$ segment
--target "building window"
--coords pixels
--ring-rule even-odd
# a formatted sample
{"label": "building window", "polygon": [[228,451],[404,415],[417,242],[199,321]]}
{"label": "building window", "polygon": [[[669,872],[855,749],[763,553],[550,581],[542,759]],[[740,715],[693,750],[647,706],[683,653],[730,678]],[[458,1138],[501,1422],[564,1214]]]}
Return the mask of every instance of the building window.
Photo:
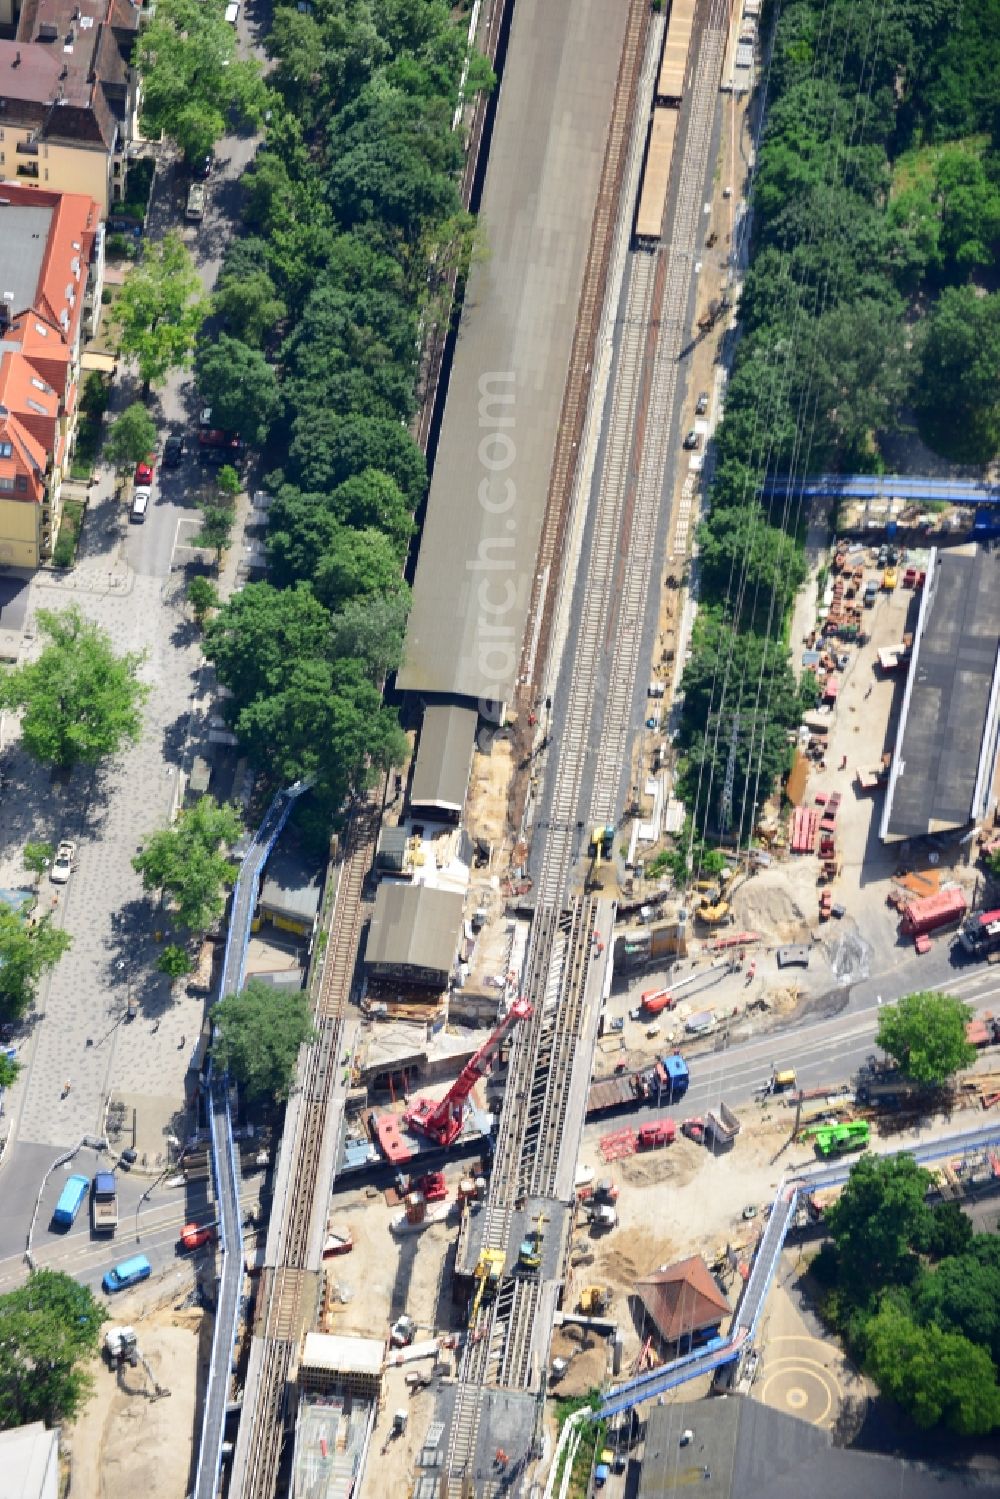
{"label": "building window", "polygon": [[49,172],[47,166],[44,170],[44,181],[48,181],[49,176]]}
{"label": "building window", "polygon": [[15,482],[13,477],[8,477],[0,476],[0,492],[13,492],[15,487]]}
{"label": "building window", "polygon": [[20,474],[16,476],[16,488],[18,492],[27,492],[28,484],[27,476]]}
{"label": "building window", "polygon": [[5,441],[0,441],[0,458],[12,458],[12,443]]}

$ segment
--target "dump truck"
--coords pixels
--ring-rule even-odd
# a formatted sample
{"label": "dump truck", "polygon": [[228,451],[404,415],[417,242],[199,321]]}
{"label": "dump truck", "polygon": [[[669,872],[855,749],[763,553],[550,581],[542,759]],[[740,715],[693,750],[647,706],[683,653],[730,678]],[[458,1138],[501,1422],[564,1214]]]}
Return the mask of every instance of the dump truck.
{"label": "dump truck", "polygon": [[741,1129],[741,1122],[734,1112],[724,1103],[720,1103],[718,1110],[710,1110],[704,1118],[706,1137],[711,1136],[716,1145],[723,1148],[732,1144]]}
{"label": "dump truck", "polygon": [[914,937],[931,933],[960,922],[967,912],[967,902],[964,892],[957,886],[928,897],[916,899],[907,903],[902,912],[900,930],[905,935]]}
{"label": "dump truck", "polygon": [[118,1211],[116,1179],[113,1172],[98,1172],[93,1179],[91,1190],[91,1204],[92,1226],[95,1234],[114,1234],[118,1224]]}

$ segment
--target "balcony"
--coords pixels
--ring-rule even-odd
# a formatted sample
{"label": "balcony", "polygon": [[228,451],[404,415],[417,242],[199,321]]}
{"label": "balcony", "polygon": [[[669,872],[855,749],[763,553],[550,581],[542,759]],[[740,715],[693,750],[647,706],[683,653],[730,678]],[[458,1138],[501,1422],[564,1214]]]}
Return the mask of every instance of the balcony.
{"label": "balcony", "polygon": [[33,181],[39,180],[39,168],[37,162],[18,164],[16,171],[17,177]]}

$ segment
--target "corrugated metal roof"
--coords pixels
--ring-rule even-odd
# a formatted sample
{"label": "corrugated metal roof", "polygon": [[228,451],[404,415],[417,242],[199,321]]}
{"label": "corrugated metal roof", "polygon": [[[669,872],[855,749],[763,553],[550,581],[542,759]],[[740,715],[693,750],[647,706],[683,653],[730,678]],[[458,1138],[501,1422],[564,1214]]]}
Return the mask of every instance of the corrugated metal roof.
{"label": "corrugated metal roof", "polygon": [[383,881],[378,888],[368,939],[365,962],[368,967],[396,967],[407,966],[448,973],[456,957],[463,916],[464,896],[460,892],[441,890],[425,885],[413,885],[395,881]]}
{"label": "corrugated metal roof", "polygon": [[476,710],[466,707],[431,705],[425,710],[417,752],[410,797],[411,806],[461,813],[468,788],[478,715]]}

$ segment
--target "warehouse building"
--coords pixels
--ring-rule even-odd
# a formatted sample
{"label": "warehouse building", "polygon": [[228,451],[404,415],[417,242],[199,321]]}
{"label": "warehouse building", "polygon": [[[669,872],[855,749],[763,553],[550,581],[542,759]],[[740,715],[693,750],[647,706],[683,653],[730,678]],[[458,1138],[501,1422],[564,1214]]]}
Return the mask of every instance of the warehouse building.
{"label": "warehouse building", "polygon": [[1000,643],[1000,558],[983,550],[939,553],[934,549],[927,570],[880,829],[881,840],[889,842],[939,833],[961,832],[981,822],[992,804],[1000,725],[998,655]]}
{"label": "warehouse building", "polygon": [[441,990],[447,986],[456,958],[463,925],[464,895],[460,892],[427,885],[385,880],[379,885],[370,926],[365,959],[366,970],[372,977]]}
{"label": "warehouse building", "polygon": [[430,705],[425,710],[417,751],[409,799],[413,816],[456,823],[460,820],[469,783],[478,715],[473,708],[445,705]]}

